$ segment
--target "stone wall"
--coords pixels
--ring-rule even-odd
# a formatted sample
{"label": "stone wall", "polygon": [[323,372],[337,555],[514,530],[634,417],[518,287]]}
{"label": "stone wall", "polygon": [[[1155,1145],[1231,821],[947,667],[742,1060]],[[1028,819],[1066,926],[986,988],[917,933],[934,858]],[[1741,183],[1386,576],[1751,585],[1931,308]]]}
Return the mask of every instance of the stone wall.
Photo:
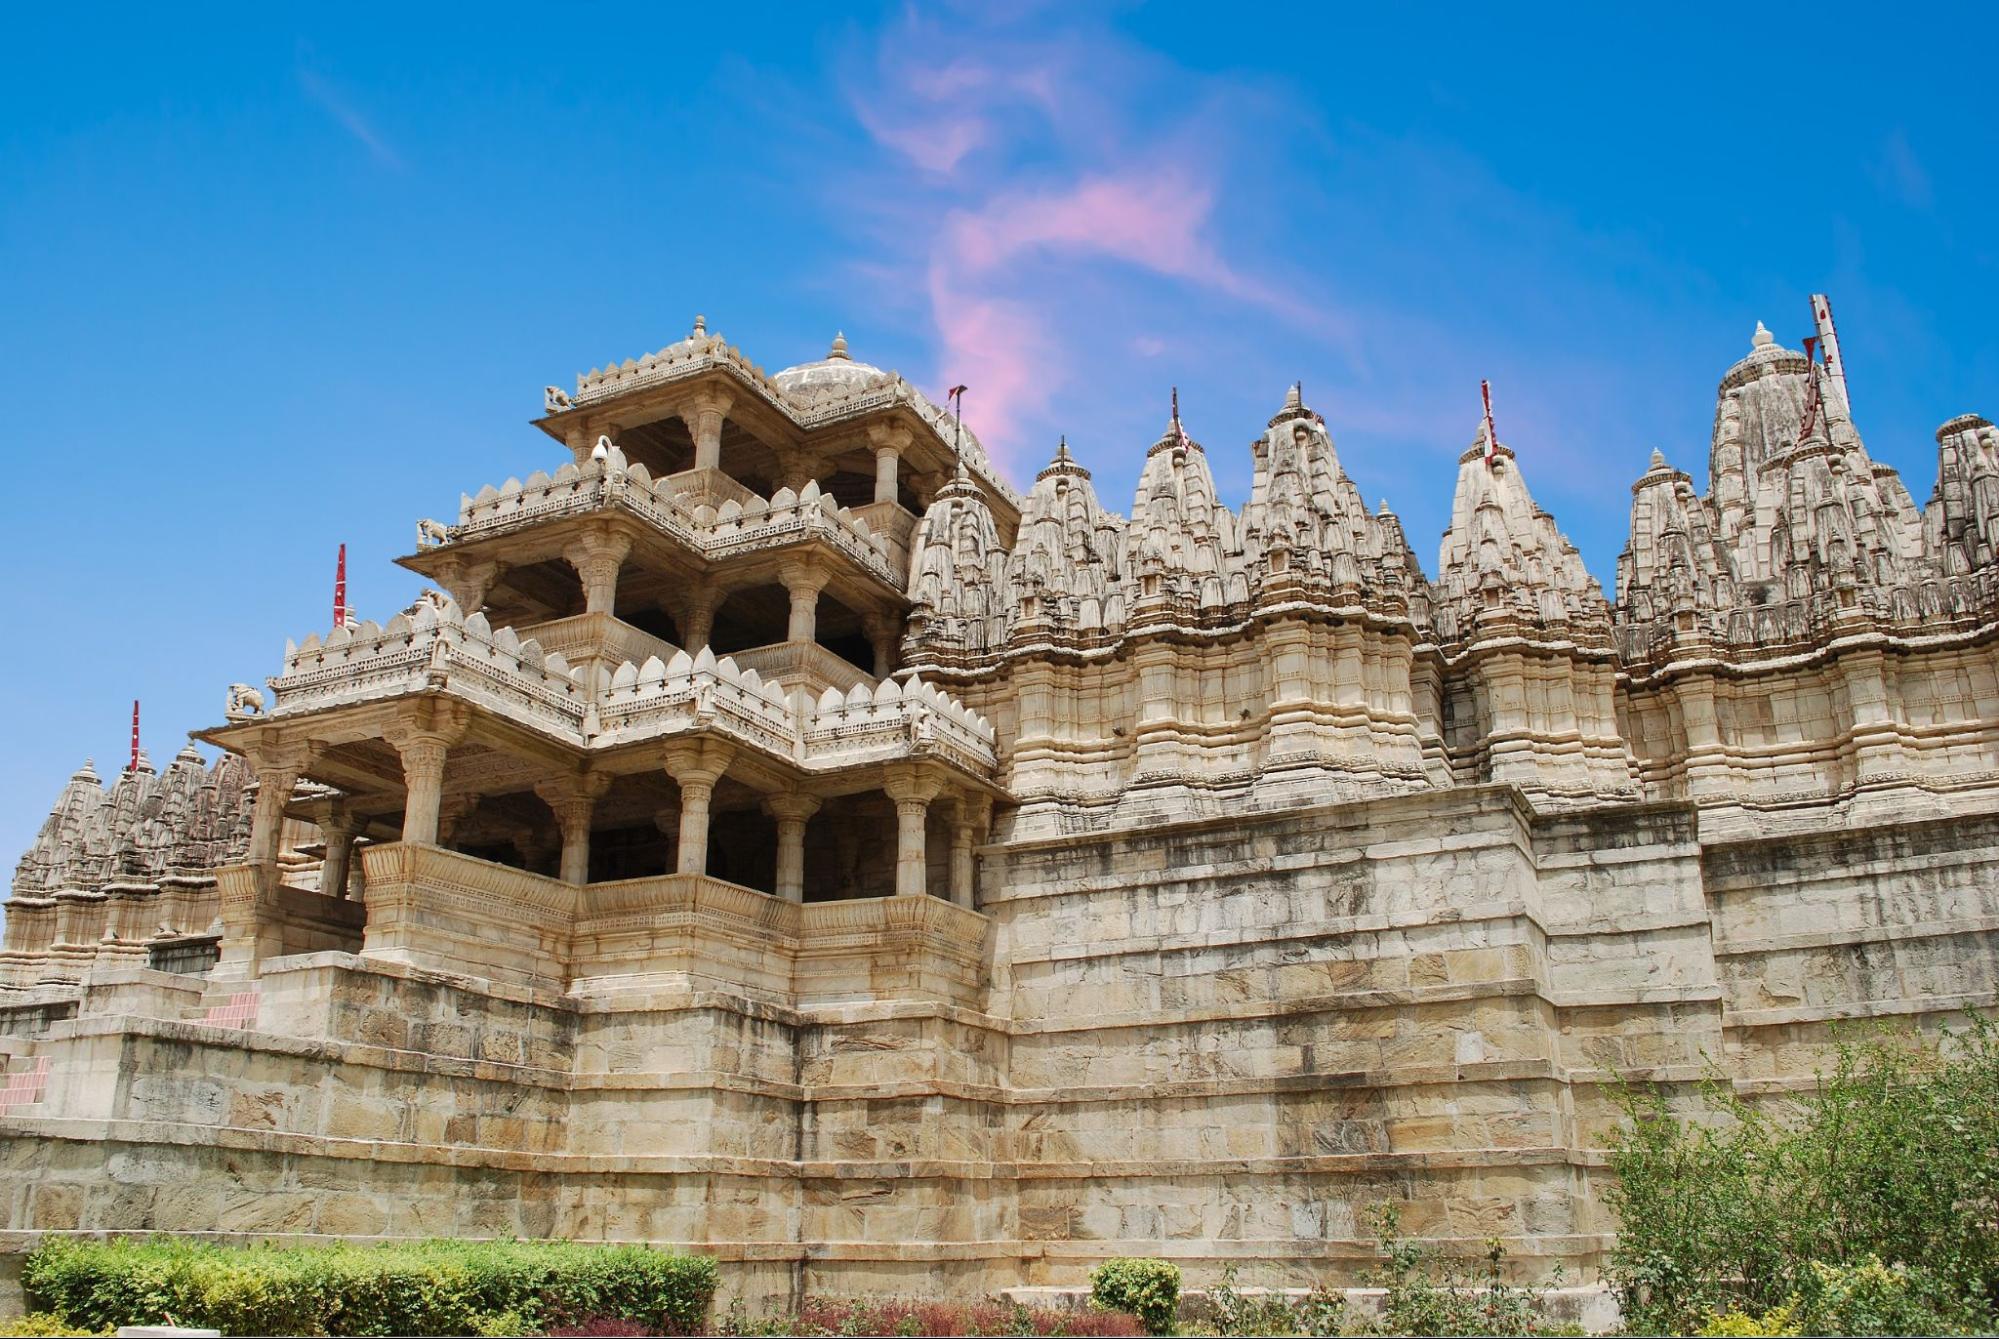
{"label": "stone wall", "polygon": [[1993,1002],[1999,817],[1703,842],[1696,810],[1674,802],[1538,815],[1515,789],[1488,786],[986,849],[981,902],[991,924],[980,996],[968,1004],[913,984],[890,1000],[858,981],[812,1005],[655,975],[642,988],[554,993],[332,952],[265,963],[247,1028],[206,1020],[238,985],[100,964],[71,1019],[23,1003],[14,1067],[49,1058],[47,1096],[1,1118],[0,1213],[15,1232],[161,1229],[296,1237],[519,1233],[674,1242],[720,1255],[732,1290],[751,1296],[1072,1286],[1109,1254],[1166,1254],[1204,1283],[1231,1259],[1258,1285],[1353,1281],[1370,1256],[1367,1209],[1394,1199],[1409,1233],[1469,1252],[1496,1235],[1530,1277],[1560,1261],[1587,1276],[1609,1241],[1596,1190],[1616,1074],[1689,1085],[1716,1065],[1756,1092],[1808,1077],[1834,1018],[1887,1016],[1929,1026]]}

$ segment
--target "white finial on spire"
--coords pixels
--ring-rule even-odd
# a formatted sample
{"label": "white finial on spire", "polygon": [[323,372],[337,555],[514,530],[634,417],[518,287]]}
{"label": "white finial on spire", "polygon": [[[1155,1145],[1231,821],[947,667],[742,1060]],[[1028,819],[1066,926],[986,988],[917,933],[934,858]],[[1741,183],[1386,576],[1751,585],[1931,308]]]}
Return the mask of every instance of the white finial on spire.
{"label": "white finial on spire", "polygon": [[1758,319],[1752,338],[1752,350],[1765,347],[1774,343],[1774,337],[1762,322]]}
{"label": "white finial on spire", "polygon": [[1649,467],[1652,471],[1667,468],[1667,461],[1661,450],[1654,448],[1650,454]]}
{"label": "white finial on spire", "polygon": [[843,332],[837,332],[827,356],[828,360],[849,360],[848,346]]}
{"label": "white finial on spire", "polygon": [[705,316],[698,313],[695,319],[691,337],[698,338],[706,334]]}

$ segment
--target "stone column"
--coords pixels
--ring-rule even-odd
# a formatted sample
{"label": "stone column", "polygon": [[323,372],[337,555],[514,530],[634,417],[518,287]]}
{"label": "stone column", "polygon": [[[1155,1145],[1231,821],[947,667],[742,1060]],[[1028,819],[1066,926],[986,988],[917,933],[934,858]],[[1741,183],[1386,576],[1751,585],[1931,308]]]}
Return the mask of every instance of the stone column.
{"label": "stone column", "polygon": [[305,757],[300,753],[284,749],[251,756],[259,787],[254,803],[247,863],[261,871],[270,871],[273,882],[280,849],[285,807],[303,768]]}
{"label": "stone column", "polygon": [[575,569],[584,586],[585,596],[585,612],[610,614],[614,609],[619,570],[631,547],[630,536],[608,531],[593,531],[564,550],[564,557]]}
{"label": "stone column", "polygon": [[898,477],[901,455],[911,442],[911,433],[905,428],[878,425],[870,428],[869,435],[875,450],[876,476],[874,498],[875,503],[899,501]]}
{"label": "stone column", "polygon": [[347,897],[354,845],[361,825],[359,817],[343,809],[331,809],[318,821],[326,844],[320,874],[319,891],[324,895],[336,898]]}
{"label": "stone column", "polygon": [[890,768],[883,788],[897,808],[897,853],[895,891],[897,896],[921,896],[927,892],[927,865],[926,822],[928,805],[942,787],[940,782],[907,764]]}
{"label": "stone column", "polygon": [[462,710],[426,710],[417,721],[392,729],[384,735],[401,757],[405,780],[406,798],[401,841],[434,845],[438,843],[445,764],[450,747],[463,737],[467,720]]}
{"label": "stone column", "polygon": [[872,648],[874,665],[873,674],[878,680],[886,678],[893,672],[895,653],[899,639],[896,620],[883,616],[869,616],[863,620],[864,633]]}
{"label": "stone column", "polygon": [[559,876],[563,881],[581,885],[589,882],[590,833],[595,804],[609,788],[611,777],[600,774],[585,774],[543,783],[535,787],[536,794],[548,804],[556,819],[562,840]]}
{"label": "stone column", "polygon": [[731,755],[730,747],[717,740],[690,740],[671,743],[664,750],[663,767],[681,788],[681,808],[676,865],[676,873],[705,875],[709,834],[709,810],[714,786],[727,769]]}
{"label": "stone column", "polygon": [[694,396],[679,412],[694,440],[695,452],[694,469],[719,469],[722,425],[733,402],[731,397],[720,392],[708,391]]}
{"label": "stone column", "polygon": [[804,837],[808,821],[823,803],[819,797],[797,792],[769,795],[764,801],[764,808],[776,820],[778,841],[776,857],[775,891],[777,896],[792,902],[802,902],[804,883]]}
{"label": "stone column", "polygon": [[565,445],[571,450],[574,463],[579,467],[588,463],[594,444],[595,438],[584,421],[579,420],[570,422],[565,431]]}
{"label": "stone column", "polygon": [[816,640],[816,608],[819,595],[830,579],[830,574],[799,563],[787,563],[780,569],[779,577],[789,596],[790,604],[787,640],[795,642],[811,642]]}
{"label": "stone column", "polygon": [[960,796],[956,802],[952,833],[950,880],[950,900],[961,907],[973,908],[975,900],[975,846],[982,837],[990,821],[992,802],[987,796]]}
{"label": "stone column", "polygon": [[712,590],[704,584],[687,590],[674,612],[683,647],[691,655],[696,654],[711,641],[714,614],[718,603]]}

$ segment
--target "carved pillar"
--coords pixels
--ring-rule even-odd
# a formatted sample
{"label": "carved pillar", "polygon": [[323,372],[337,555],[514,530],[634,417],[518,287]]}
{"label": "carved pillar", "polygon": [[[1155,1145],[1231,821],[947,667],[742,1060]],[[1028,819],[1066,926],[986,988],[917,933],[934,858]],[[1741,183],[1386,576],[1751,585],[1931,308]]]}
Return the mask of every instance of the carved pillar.
{"label": "carved pillar", "polygon": [[911,433],[905,428],[878,425],[870,428],[869,435],[875,450],[876,476],[874,502],[896,502],[899,498],[898,475],[901,456],[911,442]]}
{"label": "carved pillar", "polygon": [[587,463],[594,445],[594,437],[584,422],[579,420],[570,422],[565,431],[565,445],[571,450],[574,463],[579,467]]}
{"label": "carved pillar", "polygon": [[324,895],[336,898],[347,897],[354,844],[361,826],[360,818],[341,807],[330,807],[318,820],[325,841],[325,854],[321,865],[319,891]]}
{"label": "carved pillar", "polygon": [[695,452],[694,467],[698,469],[719,469],[722,427],[725,417],[733,402],[729,395],[711,391],[694,396],[681,410],[680,414],[694,440]]}
{"label": "carved pillar", "polygon": [[559,877],[566,882],[581,884],[589,882],[590,836],[595,804],[609,788],[611,777],[600,774],[585,774],[543,783],[535,787],[536,794],[548,804],[556,819],[562,839]]}
{"label": "carved pillar", "polygon": [[873,652],[873,676],[878,679],[886,678],[893,672],[895,654],[899,640],[897,623],[893,618],[875,615],[863,619],[863,630]]}
{"label": "carved pillar", "polygon": [[982,796],[973,797],[961,796],[956,802],[952,833],[950,880],[950,900],[961,907],[973,908],[975,900],[975,846],[983,836],[990,822],[992,805],[990,797]]}
{"label": "carved pillar", "polygon": [[275,750],[252,756],[259,787],[253,810],[247,862],[261,872],[269,871],[270,882],[275,884],[275,869],[280,849],[285,806],[303,769],[306,757],[302,751]]}
{"label": "carved pillar", "polygon": [[776,820],[778,841],[776,857],[775,891],[777,896],[792,902],[802,902],[804,883],[804,838],[808,820],[822,805],[819,796],[793,792],[767,796],[763,807]]}
{"label": "carved pillar", "polygon": [[794,493],[801,491],[813,478],[814,459],[811,453],[798,448],[782,447],[774,450],[777,468],[776,477],[776,488],[790,488]]}
{"label": "carved pillar", "polygon": [[779,577],[789,596],[790,604],[787,640],[795,642],[813,642],[816,638],[816,608],[819,595],[830,579],[830,574],[799,563],[787,563],[780,569]]}
{"label": "carved pillar", "polygon": [[397,749],[402,761],[406,791],[405,810],[401,838],[402,842],[436,845],[439,838],[444,770],[449,750],[464,734],[464,718],[434,711],[430,722],[399,727],[387,733],[387,741]]}
{"label": "carved pillar", "polygon": [[926,822],[928,805],[942,787],[938,779],[919,772],[915,767],[905,765],[891,768],[884,784],[884,790],[897,808],[897,851],[895,893],[899,896],[921,896],[927,892],[927,865]]}
{"label": "carved pillar", "polygon": [[684,593],[674,613],[683,646],[691,655],[696,654],[711,641],[714,613],[719,602],[710,586],[704,584],[693,587]]}
{"label": "carved pillar", "polygon": [[702,874],[706,873],[710,803],[714,786],[727,769],[732,752],[727,745],[715,740],[677,741],[665,748],[663,767],[681,788],[681,804],[676,871],[685,874]]}
{"label": "carved pillar", "polygon": [[477,808],[479,797],[467,794],[440,797],[438,808],[437,833],[437,845],[449,847],[456,840],[461,824]]}
{"label": "carved pillar", "polygon": [[630,536],[608,531],[595,531],[574,542],[564,552],[564,557],[576,571],[584,586],[586,612],[613,614],[619,570],[631,547]]}

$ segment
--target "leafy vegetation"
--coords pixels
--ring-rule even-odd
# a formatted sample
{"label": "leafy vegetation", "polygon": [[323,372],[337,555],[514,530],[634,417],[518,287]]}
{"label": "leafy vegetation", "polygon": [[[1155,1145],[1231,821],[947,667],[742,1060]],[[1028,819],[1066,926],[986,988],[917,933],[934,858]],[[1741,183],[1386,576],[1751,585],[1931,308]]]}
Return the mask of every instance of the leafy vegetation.
{"label": "leafy vegetation", "polygon": [[809,1301],[797,1315],[750,1319],[739,1303],[733,1305],[717,1328],[722,1335],[821,1336],[1072,1336],[1082,1339],[1092,1336],[1140,1336],[1146,1332],[1135,1316],[1124,1313],[1033,1308],[1010,1302],[938,1303],[892,1300]]}
{"label": "leafy vegetation", "polygon": [[1632,1331],[1691,1333],[1712,1326],[1717,1333],[1901,1334],[1991,1330],[1999,1318],[1999,1031],[1983,1020],[1930,1046],[1881,1036],[1841,1041],[1831,1068],[1802,1099],[1769,1105],[1744,1100],[1719,1079],[1704,1086],[1698,1118],[1676,1117],[1657,1094],[1633,1089],[1624,1094],[1629,1121],[1611,1157],[1619,1182],[1608,1195],[1622,1222],[1610,1272]]}
{"label": "leafy vegetation", "polygon": [[107,1330],[123,1324],[167,1324],[218,1329],[226,1334],[381,1335],[442,1335],[527,1333],[615,1318],[655,1332],[689,1333],[703,1324],[720,1277],[714,1261],[640,1247],[516,1241],[472,1242],[432,1241],[374,1246],[229,1247],[169,1238],[88,1242],[51,1238],[25,1258],[21,1283],[31,1305],[84,1330]]}
{"label": "leafy vegetation", "polygon": [[1172,1333],[1178,1310],[1181,1276],[1178,1266],[1160,1259],[1124,1257],[1106,1260],[1091,1273],[1092,1305],[1104,1311],[1121,1312],[1136,1316],[1149,1334],[1163,1335]]}

